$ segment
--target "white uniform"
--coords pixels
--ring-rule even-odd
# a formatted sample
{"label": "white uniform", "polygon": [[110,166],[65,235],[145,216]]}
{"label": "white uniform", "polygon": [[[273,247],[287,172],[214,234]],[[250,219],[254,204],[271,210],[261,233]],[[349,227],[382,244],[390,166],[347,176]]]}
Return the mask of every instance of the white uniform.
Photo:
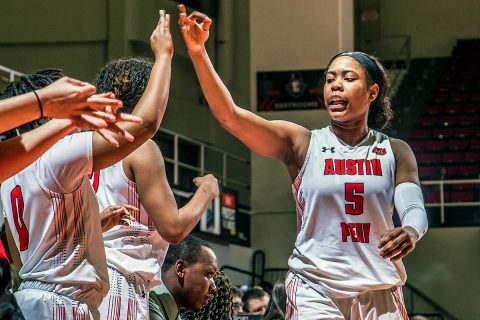
{"label": "white uniform", "polygon": [[[337,299],[351,299],[350,304],[358,299],[363,292],[374,290],[390,289],[402,285],[407,278],[402,261],[393,262],[380,256],[378,247],[382,233],[393,228],[392,214],[394,209],[395,169],[395,160],[388,137],[381,133],[370,130],[367,141],[374,141],[367,145],[352,147],[342,144],[328,127],[313,131],[305,161],[292,186],[294,197],[296,201],[298,234],[293,253],[289,260],[289,266],[293,274],[289,274],[287,286],[295,286],[289,294],[289,302],[300,311],[299,303],[302,299],[302,282],[326,299],[333,299],[338,306]],[[313,319],[305,313],[298,319]]]}
{"label": "white uniform", "polygon": [[108,290],[108,276],[102,239],[101,225],[98,213],[98,205],[87,175],[92,171],[92,133],[85,132],[65,137],[27,168],[2,183],[1,190],[1,197],[4,204],[4,214],[9,224],[23,264],[18,274],[24,280],[15,295],[26,319],[71,319],[79,317],[87,317],[89,310],[94,316],[98,314],[98,307]]}
{"label": "white uniform", "polygon": [[141,212],[130,212],[137,222],[128,221],[128,225],[118,225],[104,233],[105,250],[109,269],[111,288],[100,308],[102,319],[148,319],[148,292],[157,285],[161,284],[161,274],[160,270],[169,244],[162,239],[154,227],[152,222],[140,201],[135,182],[128,179],[123,170],[123,160],[110,167],[93,173],[91,181],[97,196],[101,211],[111,205],[120,205],[129,204],[139,208]]}

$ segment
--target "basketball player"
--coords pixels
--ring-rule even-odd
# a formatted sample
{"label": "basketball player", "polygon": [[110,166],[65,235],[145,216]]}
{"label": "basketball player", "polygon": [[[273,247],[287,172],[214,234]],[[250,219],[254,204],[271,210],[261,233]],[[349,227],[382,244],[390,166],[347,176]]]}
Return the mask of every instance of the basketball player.
{"label": "basketball player", "polygon": [[108,167],[122,159],[154,135],[160,125],[168,99],[173,46],[169,29],[169,19],[161,10],[159,22],[150,39],[155,61],[146,90],[132,113],[144,120],[143,124],[120,124],[119,129],[129,131],[136,139],[131,143],[120,139],[118,148],[113,147],[96,132],[86,132],[73,134],[61,140],[35,162],[24,170],[2,184],[1,195],[6,216],[8,220],[7,233],[11,250],[18,248],[22,264],[19,274],[23,281],[15,295],[26,319],[86,319],[92,317],[99,320],[98,307],[108,291],[108,275],[99,215],[98,205],[87,175],[94,171]]}
{"label": "basketball player", "polygon": [[[98,130],[110,139],[114,138],[105,129],[112,126],[111,121],[116,121],[122,114],[115,114],[110,113],[122,105],[121,101],[110,98],[111,94],[93,95],[96,90],[92,85],[73,79],[65,77],[36,92],[0,100],[0,133],[22,124],[45,116],[52,118],[65,118],[69,120],[53,121],[25,134],[20,137],[16,137],[0,143],[0,165],[2,169],[0,173],[0,183],[26,167],[34,161],[57,141],[70,131],[69,127],[71,122],[80,128]],[[10,291],[11,285],[10,265],[2,242],[0,242],[0,272],[2,281],[0,287],[0,319],[8,318],[17,319],[22,317],[17,304],[13,301],[13,297]],[[3,217],[0,223],[3,227]]]}
{"label": "basketball player", "polygon": [[[390,138],[378,131],[387,126],[392,114],[387,94],[388,84],[384,69],[375,58],[360,52],[348,52],[335,55],[327,66],[324,100],[331,121],[329,126],[319,130],[310,131],[303,127],[286,121],[269,121],[235,105],[230,94],[213,68],[204,46],[211,21],[207,16],[195,12],[187,17],[184,6],[179,6],[180,14],[179,25],[203,91],[214,115],[223,127],[238,138],[253,151],[265,156],[278,159],[284,163],[292,179],[292,188],[297,207],[298,234],[293,253],[289,260],[290,272],[285,283],[288,295],[286,319],[407,319],[401,289],[406,277],[401,259],[412,251],[416,242],[427,232],[427,220],[413,152],[405,142]],[[392,218],[394,207],[400,215],[402,227],[394,228]]]}
{"label": "basketball player", "polygon": [[[122,219],[122,223],[103,233],[110,281],[110,291],[100,307],[101,319],[148,319],[148,298],[150,289],[161,283],[160,269],[169,243],[178,243],[195,227],[211,201],[219,193],[217,180],[211,175],[195,178],[193,181],[198,188],[190,201],[183,207],[178,209],[172,192],[167,181],[163,157],[155,142],[148,140],[145,144],[117,163],[92,175],[91,180],[101,211],[113,204],[121,204],[125,206],[111,206],[112,211],[124,215],[127,207],[134,219]],[[117,60],[109,63],[101,71],[96,79],[95,84],[100,92],[114,92],[123,102],[127,113],[136,105],[145,88],[151,68],[151,63],[143,59],[132,58]],[[141,209],[132,211],[132,206]]]}

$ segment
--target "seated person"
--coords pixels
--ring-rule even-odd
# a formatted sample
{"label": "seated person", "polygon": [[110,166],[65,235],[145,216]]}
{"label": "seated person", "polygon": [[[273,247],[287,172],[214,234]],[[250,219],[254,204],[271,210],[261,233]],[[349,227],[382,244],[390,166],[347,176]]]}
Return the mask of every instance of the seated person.
{"label": "seated person", "polygon": [[242,300],[243,300],[243,308],[246,313],[253,314],[259,314],[264,315],[269,301],[270,297],[267,292],[262,289],[257,287],[254,287],[244,293]]}

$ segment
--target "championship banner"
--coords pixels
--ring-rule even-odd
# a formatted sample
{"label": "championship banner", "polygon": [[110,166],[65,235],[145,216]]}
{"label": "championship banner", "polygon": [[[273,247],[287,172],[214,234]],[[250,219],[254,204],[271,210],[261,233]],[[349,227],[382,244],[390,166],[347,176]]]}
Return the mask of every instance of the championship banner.
{"label": "championship banner", "polygon": [[314,109],[324,108],[323,96],[324,70],[309,70],[307,71],[290,71],[268,72],[257,72],[257,111],[261,112],[266,111],[280,111],[291,110]]}

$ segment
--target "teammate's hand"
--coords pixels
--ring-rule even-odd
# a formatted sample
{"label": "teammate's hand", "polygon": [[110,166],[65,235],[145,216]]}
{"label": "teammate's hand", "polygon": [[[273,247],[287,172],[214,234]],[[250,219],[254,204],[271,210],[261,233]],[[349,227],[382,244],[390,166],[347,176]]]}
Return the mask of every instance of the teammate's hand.
{"label": "teammate's hand", "polygon": [[389,259],[393,261],[401,259],[407,255],[414,250],[416,242],[418,239],[418,234],[415,229],[409,226],[392,229],[383,234],[382,234],[379,247],[380,251],[380,256],[385,259]]}
{"label": "teammate's hand", "polygon": [[128,224],[128,220],[135,221],[134,217],[130,214],[128,210],[131,210],[137,212],[140,210],[132,205],[124,204],[126,205],[112,205],[108,207],[100,213],[101,218],[102,232],[106,232],[115,226],[121,224]]}
{"label": "teammate's hand", "polygon": [[213,21],[206,15],[202,13],[196,11],[187,16],[185,6],[183,5],[178,5],[179,13],[179,20],[178,22],[183,38],[188,50],[191,52],[199,52],[203,47],[209,36],[209,29]]}
{"label": "teammate's hand", "polygon": [[173,55],[173,43],[170,31],[170,14],[165,14],[165,10],[159,10],[159,20],[157,25],[151,35],[150,40],[151,47],[156,59],[163,57],[171,58]]}
{"label": "teammate's hand", "polygon": [[196,185],[198,189],[202,189],[210,195],[211,199],[213,199],[219,195],[219,191],[218,180],[211,174],[207,174],[207,175],[193,179],[194,184]]}
{"label": "teammate's hand", "polygon": [[96,93],[96,89],[93,85],[67,77],[63,77],[44,88],[38,90],[37,93],[42,103],[44,115],[46,117],[64,119],[71,119],[77,116],[84,115],[89,115],[99,120],[98,124],[107,121],[115,122],[115,118],[109,114],[101,112],[108,106],[115,112],[122,106],[122,102],[111,95],[103,95],[91,96]]}

